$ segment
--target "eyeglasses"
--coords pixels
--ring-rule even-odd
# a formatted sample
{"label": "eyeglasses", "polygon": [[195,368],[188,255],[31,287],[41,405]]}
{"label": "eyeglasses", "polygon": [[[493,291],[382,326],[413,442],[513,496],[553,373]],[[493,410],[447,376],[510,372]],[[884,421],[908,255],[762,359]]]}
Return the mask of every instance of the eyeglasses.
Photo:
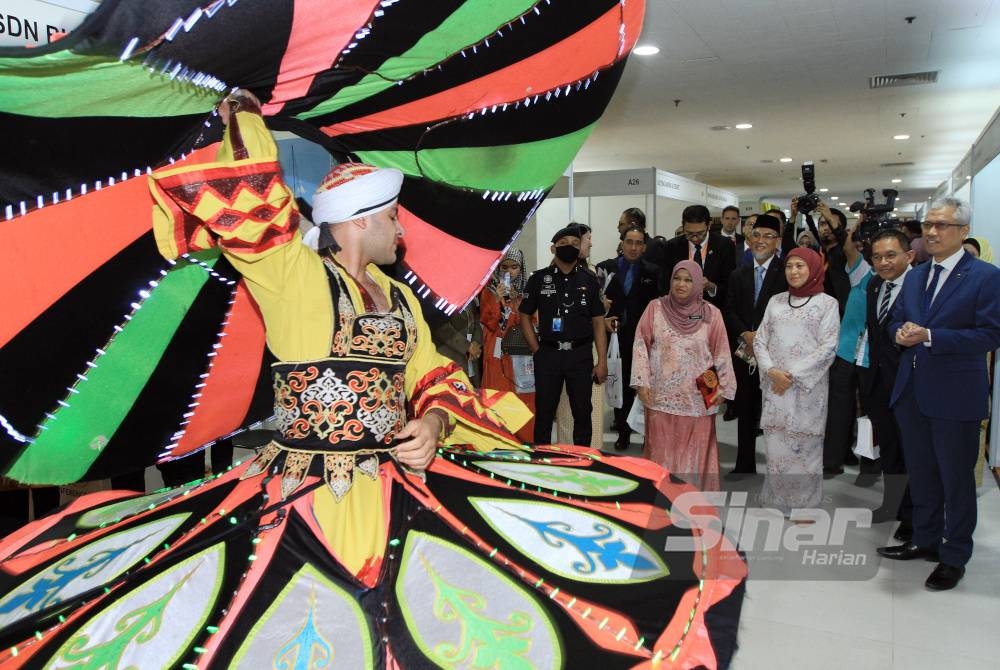
{"label": "eyeglasses", "polygon": [[763,239],[768,241],[772,241],[778,239],[778,235],[771,233],[762,233],[756,230],[750,233],[750,237],[754,239]]}
{"label": "eyeglasses", "polygon": [[709,229],[704,229],[699,231],[684,231],[683,235],[689,239],[699,239],[707,235]]}
{"label": "eyeglasses", "polygon": [[935,228],[941,231],[943,231],[950,227],[965,227],[966,224],[939,222],[929,222],[925,221],[920,224],[922,230],[927,232]]}
{"label": "eyeglasses", "polygon": [[894,262],[899,256],[904,255],[897,252],[888,252],[884,255],[876,254],[872,254],[871,259],[873,263],[879,263],[884,260],[890,262]]}

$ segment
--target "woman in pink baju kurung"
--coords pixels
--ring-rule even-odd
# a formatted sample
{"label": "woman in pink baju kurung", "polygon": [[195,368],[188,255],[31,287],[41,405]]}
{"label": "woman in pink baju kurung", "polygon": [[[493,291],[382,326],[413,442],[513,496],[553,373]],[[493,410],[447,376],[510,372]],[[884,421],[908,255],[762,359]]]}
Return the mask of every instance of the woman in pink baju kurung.
{"label": "woman in pink baju kurung", "polygon": [[[715,416],[722,401],[734,399],[736,386],[723,319],[718,309],[703,299],[704,280],[701,268],[693,261],[681,261],[673,269],[669,294],[649,304],[639,322],[634,343],[631,383],[645,408],[645,437],[643,455],[703,490],[717,490],[719,486],[719,463],[715,424]],[[697,378],[714,366],[719,385],[718,391],[708,407],[697,384]]]}

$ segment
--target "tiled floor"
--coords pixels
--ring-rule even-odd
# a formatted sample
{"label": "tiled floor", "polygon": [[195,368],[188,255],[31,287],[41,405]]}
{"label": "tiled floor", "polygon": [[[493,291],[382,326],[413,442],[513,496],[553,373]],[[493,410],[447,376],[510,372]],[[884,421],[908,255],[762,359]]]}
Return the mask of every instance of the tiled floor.
{"label": "tiled floor", "polygon": [[[962,581],[954,591],[934,593],[922,586],[934,564],[922,561],[902,562],[882,560],[874,577],[865,581],[821,581],[755,580],[751,570],[739,633],[739,647],[731,667],[735,670],[823,670],[827,669],[974,670],[1000,670],[1000,515],[1000,489],[988,470],[979,493],[979,517],[973,558]],[[824,482],[824,493],[839,504],[875,506],[880,500],[880,484],[870,490],[853,486],[855,469],[849,468],[846,474]],[[719,420],[717,425],[723,473],[729,470],[735,458],[736,423]],[[886,544],[890,525],[882,524],[863,530],[872,546]],[[626,454],[638,455],[641,447],[634,443]],[[762,460],[762,441],[758,439],[758,460]],[[607,434],[609,446],[614,436]]]}

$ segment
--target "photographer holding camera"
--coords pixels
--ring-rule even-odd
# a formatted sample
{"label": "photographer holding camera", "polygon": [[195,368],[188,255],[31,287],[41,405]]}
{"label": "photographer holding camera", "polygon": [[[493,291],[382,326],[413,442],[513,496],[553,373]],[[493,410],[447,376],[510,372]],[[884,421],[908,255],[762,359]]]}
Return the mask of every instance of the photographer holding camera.
{"label": "photographer holding camera", "polygon": [[[836,299],[841,317],[843,317],[849,292],[852,287],[852,282],[848,276],[849,268],[854,268],[861,256],[854,244],[851,244],[846,217],[842,211],[831,207],[814,194],[791,199],[791,221],[795,222],[798,212],[805,214],[808,227],[814,236],[818,239],[826,265],[824,292]],[[812,210],[819,215],[818,225],[813,223]],[[809,209],[803,210],[803,205]]]}

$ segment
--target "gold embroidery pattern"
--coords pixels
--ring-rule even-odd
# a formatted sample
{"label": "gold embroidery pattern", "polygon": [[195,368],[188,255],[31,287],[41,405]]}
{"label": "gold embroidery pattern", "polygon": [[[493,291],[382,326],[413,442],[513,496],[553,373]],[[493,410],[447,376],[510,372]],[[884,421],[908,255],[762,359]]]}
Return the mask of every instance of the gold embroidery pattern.
{"label": "gold embroidery pattern", "polygon": [[406,343],[402,339],[402,328],[397,317],[386,315],[377,317],[367,316],[358,318],[356,322],[360,332],[353,335],[351,345],[353,350],[372,356],[384,356],[388,358],[401,358],[406,351]]}
{"label": "gold embroidery pattern", "polygon": [[271,442],[256,456],[254,460],[239,478],[243,480],[256,476],[266,471],[281,451],[280,447],[276,444]]}
{"label": "gold embroidery pattern", "polygon": [[388,444],[403,427],[405,418],[404,405],[404,395],[405,375],[400,372],[395,373],[391,379],[375,367],[365,372],[353,372],[348,375],[348,386],[360,394],[356,412],[357,417],[379,442]]}
{"label": "gold embroidery pattern", "polygon": [[286,498],[300,486],[304,481],[310,465],[315,454],[286,450],[286,455],[284,467],[281,478],[281,483],[282,499]]}

